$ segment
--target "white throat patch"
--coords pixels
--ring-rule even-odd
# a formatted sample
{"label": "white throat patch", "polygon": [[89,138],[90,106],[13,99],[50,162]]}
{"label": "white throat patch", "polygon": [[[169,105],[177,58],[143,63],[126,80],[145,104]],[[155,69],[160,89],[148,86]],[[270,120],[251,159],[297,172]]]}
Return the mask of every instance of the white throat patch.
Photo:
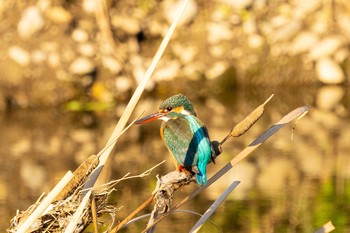
{"label": "white throat patch", "polygon": [[170,120],[172,118],[170,118],[166,116],[163,116],[158,119],[162,120],[166,122]]}
{"label": "white throat patch", "polygon": [[184,115],[191,115],[191,113],[184,109],[182,109],[180,113]]}

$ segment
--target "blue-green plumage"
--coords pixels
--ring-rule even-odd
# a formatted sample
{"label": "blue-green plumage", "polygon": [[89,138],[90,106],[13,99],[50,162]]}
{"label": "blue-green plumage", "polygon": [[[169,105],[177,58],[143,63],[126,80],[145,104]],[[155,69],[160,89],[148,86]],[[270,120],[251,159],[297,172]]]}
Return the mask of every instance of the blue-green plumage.
{"label": "blue-green plumage", "polygon": [[178,164],[182,166],[187,170],[196,173],[197,180],[200,185],[205,184],[207,180],[206,167],[211,157],[212,153],[211,145],[207,130],[200,120],[194,116],[190,115],[184,115],[177,113],[171,115],[178,115],[175,117],[170,119],[166,122],[162,122],[161,130],[163,135],[163,139],[170,152],[171,152]]}
{"label": "blue-green plumage", "polygon": [[163,120],[160,131],[163,140],[178,164],[177,169],[179,165],[188,171],[196,174],[197,181],[200,186],[207,183],[206,167],[214,153],[207,130],[203,123],[198,119],[191,103],[186,97],[180,94],[173,96],[166,100],[160,105],[158,113],[153,114],[139,120],[135,123],[139,124],[151,121],[155,119],[159,119]]}

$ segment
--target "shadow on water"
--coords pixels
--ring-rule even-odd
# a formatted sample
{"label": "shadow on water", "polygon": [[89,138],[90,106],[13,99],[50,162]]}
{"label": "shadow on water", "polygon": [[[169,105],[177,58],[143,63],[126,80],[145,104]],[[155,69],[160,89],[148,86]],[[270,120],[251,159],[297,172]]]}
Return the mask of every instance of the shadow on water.
{"label": "shadow on water", "polygon": [[[298,123],[291,141],[291,128],[286,127],[271,138],[260,148],[210,188],[184,208],[203,213],[232,180],[240,180],[241,184],[237,188],[211,218],[223,232],[312,232],[331,219],[339,232],[350,232],[350,221],[348,217],[350,213],[350,162],[348,158],[350,150],[350,131],[348,107],[349,91],[339,86],[325,87],[244,87],[230,93],[213,92],[205,97],[196,98],[196,93],[186,93],[194,104],[199,117],[207,126],[212,140],[222,139],[235,124],[266,99],[271,93],[275,93],[275,97],[266,107],[266,113],[247,134],[238,139],[228,141],[225,145],[223,154],[217,159],[217,165],[210,164],[207,169],[210,176],[265,130],[294,108],[304,105],[312,107],[310,113]],[[39,110],[15,110],[0,114],[0,217],[0,229],[3,233],[8,226],[10,218],[15,215],[16,209],[23,210],[35,202],[42,192],[48,192],[67,170],[73,170],[87,157],[98,152],[106,142],[116,122],[113,111],[95,114],[69,113],[59,110],[41,109]],[[173,170],[173,163],[159,136],[159,122],[139,127],[133,127],[120,138],[110,169],[111,179],[118,179],[130,171],[134,175],[141,173],[166,158],[168,163],[158,168],[148,177],[129,180],[120,184],[111,201],[118,206],[123,206],[116,218],[120,220],[134,209],[149,196],[154,187],[156,174],[164,174]],[[176,213],[158,226],[159,232],[184,232],[192,227],[199,217],[186,213]],[[138,111],[153,112],[161,100],[154,100],[150,98],[139,104]],[[126,228],[123,232],[138,232],[146,225],[146,220]],[[175,202],[195,188],[190,186],[176,193]],[[204,227],[205,232],[222,232],[207,222]]]}

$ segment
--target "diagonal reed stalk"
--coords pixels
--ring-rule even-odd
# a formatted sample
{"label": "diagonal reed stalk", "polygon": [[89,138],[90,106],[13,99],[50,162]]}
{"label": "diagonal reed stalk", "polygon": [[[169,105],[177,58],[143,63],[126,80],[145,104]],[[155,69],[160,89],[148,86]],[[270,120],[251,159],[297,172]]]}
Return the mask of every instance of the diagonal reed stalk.
{"label": "diagonal reed stalk", "polygon": [[234,181],[220,196],[219,198],[214,201],[214,202],[208,209],[204,214],[198,221],[190,231],[190,233],[196,233],[200,230],[203,225],[216,210],[222,203],[233,190],[237,187],[240,182],[238,181]]}
{"label": "diagonal reed stalk", "polygon": [[75,230],[83,215],[83,211],[84,211],[86,206],[89,202],[90,198],[92,194],[92,189],[85,194],[85,195],[78,208],[75,212],[73,216],[73,218],[69,223],[64,232],[65,233],[74,233]]}
{"label": "diagonal reed stalk", "polygon": [[245,158],[251,153],[255,150],[264,142],[279,130],[287,124],[294,120],[298,120],[306,114],[309,110],[308,106],[303,106],[294,110],[285,116],[251,143],[227,164],[220,170],[209,179],[206,185],[201,186],[194,191],[167,212],[165,213],[155,221],[144,229],[143,233],[147,232],[151,228],[162,220],[167,216],[192,199],[212,184],[220,178],[225,174],[239,162]]}
{"label": "diagonal reed stalk", "polygon": [[135,91],[124,111],[113,132],[107,143],[108,147],[103,149],[103,153],[101,153],[100,158],[100,162],[96,169],[92,173],[89,180],[84,187],[84,189],[88,189],[93,187],[101,172],[117,140],[120,136],[135,107],[143,92],[147,83],[151,77],[158,63],[166,48],[169,41],[189,1],[190,0],[186,0],[174,21],[171,25],[168,31],[160,45],[153,59],[142,80]]}
{"label": "diagonal reed stalk", "polygon": [[25,233],[32,226],[36,219],[40,217],[42,214],[53,201],[56,197],[61,191],[70,181],[73,177],[72,171],[68,171],[66,174],[52,190],[44,199],[29,217],[26,219],[18,230],[17,233]]}

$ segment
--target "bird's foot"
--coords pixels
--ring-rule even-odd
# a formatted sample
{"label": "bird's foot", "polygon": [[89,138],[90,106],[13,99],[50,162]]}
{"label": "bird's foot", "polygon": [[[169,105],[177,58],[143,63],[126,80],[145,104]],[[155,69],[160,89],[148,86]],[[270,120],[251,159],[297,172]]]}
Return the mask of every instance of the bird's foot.
{"label": "bird's foot", "polygon": [[180,165],[179,165],[177,169],[179,172],[187,172],[187,171],[184,166]]}

